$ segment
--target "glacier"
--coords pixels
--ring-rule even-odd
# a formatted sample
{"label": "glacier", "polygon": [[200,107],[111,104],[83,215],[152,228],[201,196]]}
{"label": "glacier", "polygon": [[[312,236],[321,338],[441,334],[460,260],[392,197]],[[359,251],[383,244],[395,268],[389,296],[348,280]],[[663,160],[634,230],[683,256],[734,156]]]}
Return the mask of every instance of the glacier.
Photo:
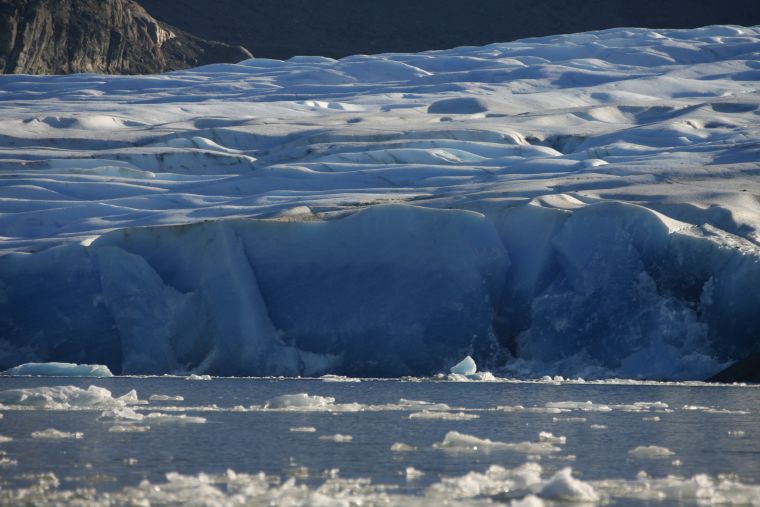
{"label": "glacier", "polygon": [[104,365],[116,374],[145,374],[417,376],[446,372],[468,355],[483,369],[516,376],[617,377],[678,380],[706,378],[760,348],[760,27],[715,26],[689,30],[616,29],[414,54],[357,55],[345,58],[298,57],[285,61],[255,59],[151,76],[0,76],[0,371],[23,363],[60,362]]}

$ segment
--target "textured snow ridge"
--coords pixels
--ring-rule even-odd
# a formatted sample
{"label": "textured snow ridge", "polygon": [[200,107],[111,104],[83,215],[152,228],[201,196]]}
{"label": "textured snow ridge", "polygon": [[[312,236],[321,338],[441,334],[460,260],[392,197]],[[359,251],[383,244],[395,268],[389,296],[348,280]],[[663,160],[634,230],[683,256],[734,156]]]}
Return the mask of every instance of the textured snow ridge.
{"label": "textured snow ridge", "polygon": [[401,376],[447,372],[467,355],[484,369],[519,376],[558,375],[589,378],[703,379],[760,347],[760,180],[756,174],[760,155],[760,28],[716,26],[692,30],[620,29],[414,54],[246,61],[154,76],[0,76],[0,370],[24,363],[53,361],[105,365],[115,373],[184,373],[230,375],[302,375]]}

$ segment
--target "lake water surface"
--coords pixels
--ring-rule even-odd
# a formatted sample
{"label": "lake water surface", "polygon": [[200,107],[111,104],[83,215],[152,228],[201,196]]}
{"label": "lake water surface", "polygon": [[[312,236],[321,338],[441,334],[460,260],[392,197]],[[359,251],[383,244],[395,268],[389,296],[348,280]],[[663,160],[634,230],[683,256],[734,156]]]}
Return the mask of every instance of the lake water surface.
{"label": "lake water surface", "polygon": [[[331,381],[316,379],[232,379],[190,380],[168,377],[64,378],[0,377],[0,391],[27,388],[25,401],[0,405],[0,435],[11,439],[0,444],[0,503],[74,503],[80,499],[111,506],[127,503],[225,505],[251,504],[336,505],[546,504],[569,500],[625,505],[760,504],[760,391],[757,387],[615,383],[402,381],[396,380]],[[48,386],[103,387],[113,395],[98,401],[76,401],[77,390],[69,388],[63,402],[33,395]],[[279,396],[306,392],[312,397],[289,400]],[[116,399],[134,389],[140,401]]]}

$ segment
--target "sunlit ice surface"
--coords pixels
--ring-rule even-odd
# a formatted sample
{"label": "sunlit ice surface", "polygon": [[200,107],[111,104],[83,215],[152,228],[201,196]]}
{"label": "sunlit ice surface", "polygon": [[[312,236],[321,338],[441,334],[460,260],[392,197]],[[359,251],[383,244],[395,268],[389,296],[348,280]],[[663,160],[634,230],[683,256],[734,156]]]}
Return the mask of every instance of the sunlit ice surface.
{"label": "sunlit ice surface", "polygon": [[0,235],[0,365],[0,369],[48,361],[105,365],[114,374],[282,375],[423,376],[445,371],[469,354],[483,369],[514,376],[617,377],[675,380],[703,380],[758,349],[760,297],[758,103],[760,35],[757,27],[715,26],[689,30],[618,29],[414,54],[359,55],[337,60],[303,56],[284,61],[257,59],[153,76],[0,76]]}

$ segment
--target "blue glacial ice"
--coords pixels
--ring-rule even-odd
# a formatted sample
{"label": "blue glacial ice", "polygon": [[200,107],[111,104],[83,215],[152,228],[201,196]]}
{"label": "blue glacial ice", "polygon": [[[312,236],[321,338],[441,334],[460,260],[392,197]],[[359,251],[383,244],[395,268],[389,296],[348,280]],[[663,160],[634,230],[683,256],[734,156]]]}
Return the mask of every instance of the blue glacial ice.
{"label": "blue glacial ice", "polygon": [[48,362],[46,363],[25,363],[6,370],[0,374],[15,376],[42,376],[65,377],[109,377],[113,376],[110,370],[104,365],[62,363],[60,362]]}
{"label": "blue glacial ice", "polygon": [[0,76],[0,164],[0,370],[24,363],[61,362],[104,365],[115,373],[159,374],[400,376],[445,373],[467,355],[482,369],[511,375],[703,379],[760,348],[760,179],[757,175],[760,101],[757,93],[760,28],[717,26],[690,30],[618,29],[416,54],[244,61],[155,76]]}

